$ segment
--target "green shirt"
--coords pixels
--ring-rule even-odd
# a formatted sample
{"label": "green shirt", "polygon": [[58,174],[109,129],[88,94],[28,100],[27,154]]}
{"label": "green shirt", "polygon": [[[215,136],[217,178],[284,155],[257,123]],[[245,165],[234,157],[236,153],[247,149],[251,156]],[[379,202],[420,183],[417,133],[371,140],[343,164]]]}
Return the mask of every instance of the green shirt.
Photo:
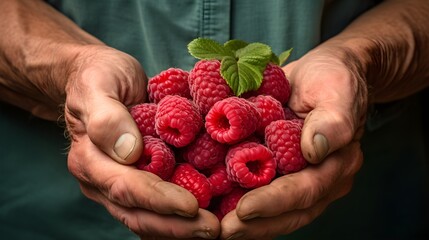
{"label": "green shirt", "polygon": [[[364,10],[371,6],[372,1],[352,0],[335,0],[328,4],[321,0],[269,0],[265,1],[247,0],[129,0],[125,1],[113,0],[96,1],[74,0],[52,0],[47,1],[84,29],[110,46],[128,53],[138,59],[149,77],[172,66],[190,70],[196,60],[187,53],[186,45],[195,37],[207,37],[222,42],[231,39],[240,39],[252,42],[257,41],[269,44],[276,54],[293,47],[292,60],[297,59],[325,39],[337,33]],[[128,229],[111,217],[103,207],[89,200],[80,193],[79,185],[67,170],[66,158],[68,143],[64,137],[62,127],[55,123],[43,121],[11,106],[0,104],[0,239],[138,239]],[[414,239],[425,234],[425,214],[428,188],[426,183],[427,171],[422,167],[425,150],[422,144],[422,123],[419,116],[421,107],[413,99],[384,106],[376,106],[368,122],[368,128],[363,143],[365,163],[358,175],[352,192],[344,198],[335,202],[328,210],[313,223],[292,234],[289,239]],[[392,137],[403,136],[407,141],[392,141]],[[410,119],[414,121],[412,125],[407,124]]]}

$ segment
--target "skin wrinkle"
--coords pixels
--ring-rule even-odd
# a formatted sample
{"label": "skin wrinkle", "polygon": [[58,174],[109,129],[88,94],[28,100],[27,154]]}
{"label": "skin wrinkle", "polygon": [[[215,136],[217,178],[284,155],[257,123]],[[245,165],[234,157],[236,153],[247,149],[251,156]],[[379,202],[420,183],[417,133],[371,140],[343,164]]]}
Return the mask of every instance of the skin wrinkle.
{"label": "skin wrinkle", "polygon": [[[310,175],[307,179],[308,180],[305,185],[304,189],[306,189],[303,194],[302,201],[297,201],[296,203],[299,207],[296,209],[305,209],[312,206],[313,205],[318,202],[319,198],[322,198],[328,194],[329,194],[329,191],[327,191],[329,188],[318,183],[326,181],[325,179],[319,180],[321,179],[317,179],[317,181],[315,176],[312,176],[308,172],[308,175]],[[314,183],[317,183],[315,186]]]}
{"label": "skin wrinkle", "polygon": [[[153,206],[157,205],[153,203],[158,203],[160,198],[164,199],[165,198],[169,198],[171,197],[167,195],[165,191],[166,188],[163,186],[161,186],[165,184],[164,182],[160,180],[161,181],[156,181],[152,183],[149,187],[150,187],[160,195],[158,196],[156,196],[152,195],[148,197],[150,198],[145,201],[150,207],[150,209],[155,209]],[[157,212],[164,212],[163,209],[156,209]],[[170,188],[169,190],[171,190]],[[177,203],[177,200],[176,201]]]}
{"label": "skin wrinkle", "polygon": [[106,186],[99,186],[102,188],[105,195],[108,196],[108,199],[114,202],[119,203],[126,207],[134,207],[138,204],[136,204],[136,200],[133,196],[129,194],[130,192],[129,186],[130,186],[122,176],[123,175],[125,175],[125,173],[109,177],[105,182]]}
{"label": "skin wrinkle", "polygon": [[[364,70],[370,91],[370,102],[382,103],[397,100],[414,93],[428,86],[429,73],[425,70],[428,66],[426,59],[421,53],[416,53],[417,49],[421,51],[429,48],[419,44],[428,45],[428,38],[427,31],[422,31],[423,25],[419,23],[425,20],[427,15],[425,12],[429,11],[428,5],[420,4],[424,1],[411,1],[406,5],[401,3],[401,1],[385,1],[351,24],[337,40],[342,41],[342,45],[351,48],[353,52],[357,54],[362,64],[368,68]],[[381,36],[378,32],[381,21],[384,25],[383,32],[388,33]],[[365,31],[358,26],[366,23],[369,27]],[[370,22],[378,12],[379,17],[375,21]],[[396,18],[391,18],[391,14],[396,14]],[[359,43],[360,48],[358,50],[355,43]],[[396,31],[401,28],[404,31]],[[408,58],[413,59],[408,62]],[[418,70],[414,69],[418,66]],[[406,81],[410,79],[413,81]]]}
{"label": "skin wrinkle", "polygon": [[[345,66],[352,66],[352,68],[348,68],[351,78],[356,81],[352,81],[353,87],[355,90],[355,99],[357,99],[355,106],[355,109],[352,109],[356,116],[361,116],[365,115],[367,109],[368,95],[368,88],[366,83],[364,79],[363,72],[364,72],[363,67],[357,57],[350,49],[345,49],[345,55],[343,59]],[[354,123],[359,126],[359,123]]]}
{"label": "skin wrinkle", "polygon": [[[290,182],[286,185],[283,184],[279,186],[278,184],[274,184],[271,186],[278,190],[279,191],[281,191],[285,193],[289,192],[289,188],[293,189],[297,189],[302,186],[295,181],[292,181],[292,184]],[[292,207],[288,204],[286,204],[286,201],[280,201],[280,205],[282,205],[282,209],[298,209],[299,207],[299,201],[295,201],[295,203]],[[272,191],[275,193],[276,191]],[[293,186],[290,185],[292,185],[293,183]],[[292,178],[293,180],[293,177]]]}
{"label": "skin wrinkle", "polygon": [[[70,173],[80,181],[78,182],[84,183],[86,183],[90,180],[87,179],[89,179],[87,175],[83,170],[84,169],[81,164],[80,164],[76,161],[71,159],[79,159],[79,156],[74,156],[77,155],[76,150],[75,148],[74,150],[69,152],[68,157],[67,166]],[[71,144],[71,149],[74,149],[72,148],[74,143]]]}
{"label": "skin wrinkle", "polygon": [[[288,234],[300,228],[300,227],[309,224],[315,217],[313,216],[317,214],[311,214],[311,211],[307,210],[302,210],[300,216],[301,217],[292,218],[292,220],[290,221],[288,221],[288,225],[286,227],[287,231],[285,233],[283,229],[283,233],[285,234]],[[286,212],[285,216],[287,214]]]}
{"label": "skin wrinkle", "polygon": [[[95,201],[103,205],[110,212],[113,217],[123,224],[128,227],[130,231],[132,231],[137,234],[138,230],[141,229],[138,225],[136,228],[135,223],[139,224],[141,221],[140,222],[137,215],[129,213],[134,209],[129,209],[121,207],[121,206],[114,203],[110,204],[109,203],[108,199],[96,189],[93,189],[94,193],[98,193],[97,198],[93,199]],[[89,187],[90,190],[93,187]]]}

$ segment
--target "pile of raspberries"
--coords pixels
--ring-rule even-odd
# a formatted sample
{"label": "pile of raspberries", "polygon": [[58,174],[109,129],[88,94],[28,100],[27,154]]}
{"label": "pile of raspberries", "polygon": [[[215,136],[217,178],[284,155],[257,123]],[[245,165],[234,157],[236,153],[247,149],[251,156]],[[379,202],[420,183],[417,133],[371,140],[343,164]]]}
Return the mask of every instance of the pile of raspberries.
{"label": "pile of raspberries", "polygon": [[200,208],[209,209],[221,220],[227,213],[235,208],[240,198],[248,191],[268,184],[277,177],[299,171],[308,165],[301,152],[300,142],[303,120],[298,118],[287,106],[290,94],[290,84],[281,68],[277,65],[270,63],[265,68],[261,85],[257,90],[244,93],[236,97],[220,73],[220,60],[199,60],[190,72],[177,68],[170,68],[149,79],[147,88],[149,102],[138,104],[129,109],[143,137],[144,149],[140,159],[133,165],[137,168],[155,174],[164,180],[178,185],[186,189],[196,197]]}

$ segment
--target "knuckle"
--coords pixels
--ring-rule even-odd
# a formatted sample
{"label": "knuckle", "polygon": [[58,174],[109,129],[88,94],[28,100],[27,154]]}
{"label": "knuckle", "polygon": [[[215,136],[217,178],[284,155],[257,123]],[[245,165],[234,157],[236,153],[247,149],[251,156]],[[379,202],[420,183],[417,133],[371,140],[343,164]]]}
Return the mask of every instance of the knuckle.
{"label": "knuckle", "polygon": [[314,213],[313,213],[309,211],[303,211],[299,216],[294,218],[289,221],[287,226],[283,228],[283,234],[288,234],[293,232],[312,222],[315,218]]}
{"label": "knuckle", "polygon": [[75,148],[71,147],[69,154],[68,152],[67,163],[67,167],[70,173],[80,181],[85,183],[89,183],[90,181],[90,177],[79,159],[81,159],[81,158],[79,154]]}
{"label": "knuckle", "polygon": [[130,202],[131,202],[129,193],[127,185],[123,178],[118,178],[110,181],[113,183],[109,184],[108,185],[108,198],[112,201],[118,203],[124,204],[126,206],[131,206]]}
{"label": "knuckle", "polygon": [[333,198],[333,201],[343,197],[350,193],[352,189],[353,183],[353,179],[346,181],[345,182],[337,192]]}
{"label": "knuckle", "polygon": [[88,120],[87,127],[88,134],[92,135],[93,136],[98,136],[103,133],[104,133],[105,129],[105,127],[110,125],[110,124],[113,120],[113,118],[111,114],[107,114],[102,112],[93,112],[95,113],[91,114]]}
{"label": "knuckle", "polygon": [[89,187],[85,184],[84,183],[80,183],[80,189],[83,195],[92,200],[96,202],[100,203],[99,196],[97,191]]}
{"label": "knuckle", "polygon": [[329,188],[323,184],[321,184],[321,179],[314,177],[315,178],[310,178],[308,187],[306,192],[307,192],[305,200],[307,204],[305,205],[309,207],[313,205],[317,202],[319,201],[319,199],[326,195],[329,190]]}
{"label": "knuckle", "polygon": [[337,124],[337,136],[340,136],[341,146],[344,146],[351,142],[355,134],[356,128],[354,121],[352,116],[347,116],[342,113],[337,118],[337,122],[340,124]]}

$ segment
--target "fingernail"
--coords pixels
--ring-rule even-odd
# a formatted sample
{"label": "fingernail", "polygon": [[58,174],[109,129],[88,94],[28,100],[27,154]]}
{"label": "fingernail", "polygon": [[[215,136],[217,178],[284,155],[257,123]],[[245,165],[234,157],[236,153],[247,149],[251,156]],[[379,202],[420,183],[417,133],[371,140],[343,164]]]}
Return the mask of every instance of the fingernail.
{"label": "fingernail", "polygon": [[241,220],[249,220],[260,216],[258,215],[260,214],[254,213],[247,215],[241,218]]}
{"label": "fingernail", "polygon": [[236,233],[227,238],[226,240],[230,240],[237,239],[245,235],[243,234],[245,233],[239,232],[237,233]]}
{"label": "fingernail", "polygon": [[197,231],[193,233],[193,236],[196,237],[207,239],[213,239],[214,237],[210,231],[206,230],[205,231],[203,230],[199,230],[201,231]]}
{"label": "fingernail", "polygon": [[328,142],[325,136],[319,133],[318,133],[314,136],[313,140],[315,151],[319,161],[326,157],[326,156],[328,153],[329,147]]}
{"label": "fingernail", "polygon": [[114,151],[120,159],[124,160],[128,159],[127,158],[133,150],[135,146],[136,142],[136,137],[133,135],[129,133],[124,133],[119,137],[114,146]]}
{"label": "fingernail", "polygon": [[187,217],[193,217],[195,216],[188,213],[181,211],[175,211],[175,215],[176,214],[180,216]]}

